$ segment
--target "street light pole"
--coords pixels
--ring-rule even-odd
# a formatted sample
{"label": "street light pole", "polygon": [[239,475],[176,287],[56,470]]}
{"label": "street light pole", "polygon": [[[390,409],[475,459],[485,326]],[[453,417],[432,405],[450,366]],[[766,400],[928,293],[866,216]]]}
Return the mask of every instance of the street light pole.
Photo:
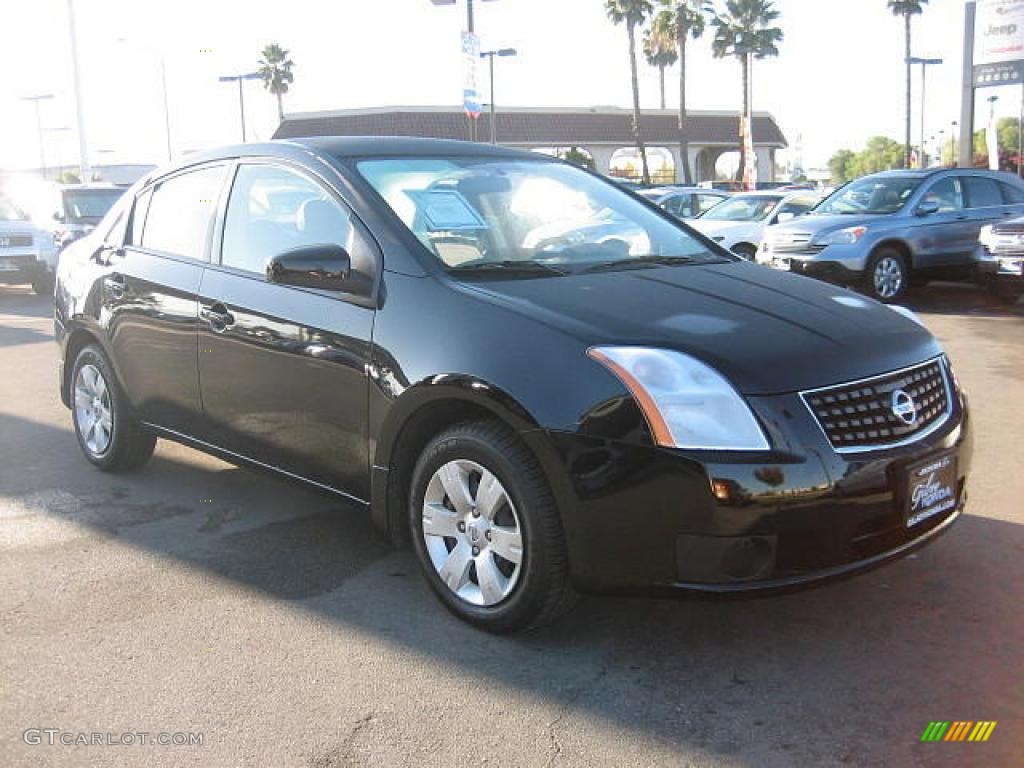
{"label": "street light pole", "polygon": [[220,82],[237,82],[238,86],[241,126],[242,143],[246,143],[246,130],[244,100],[243,81],[259,79],[261,75],[257,72],[253,72],[243,74],[227,76],[222,76],[218,78]]}
{"label": "street light pole", "polygon": [[493,145],[497,143],[496,138],[496,113],[494,89],[494,57],[508,57],[517,55],[517,50],[513,48],[500,49],[480,52],[480,57],[488,59],[489,64],[490,94],[489,116],[490,128],[490,143]]}
{"label": "street light pole", "polygon": [[920,130],[921,140],[919,167],[925,167],[925,151],[924,147],[925,129],[926,84],[926,74],[927,66],[932,65],[939,65],[943,63],[943,59],[939,58],[929,58],[911,57],[906,60],[908,64],[921,64],[921,126]]}
{"label": "street light pole", "polygon": [[79,163],[82,182],[88,182],[91,178],[91,168],[89,162],[83,110],[83,103],[79,69],[76,29],[73,4],[75,0],[67,0],[70,41],[70,48],[76,111],[76,121],[79,144]]}
{"label": "street light pole", "polygon": [[28,101],[33,102],[36,116],[40,163],[40,171],[44,179],[46,178],[47,168],[46,169],[45,149],[44,134],[42,124],[40,102],[44,100],[48,100],[53,98],[53,94],[48,93],[22,97],[22,101]]}
{"label": "street light pole", "polygon": [[[161,86],[167,160],[172,161],[172,143],[169,110],[169,103],[166,68],[166,54],[163,50],[159,50],[159,65]],[[133,42],[127,38],[122,37],[118,39],[118,43],[125,44]]]}

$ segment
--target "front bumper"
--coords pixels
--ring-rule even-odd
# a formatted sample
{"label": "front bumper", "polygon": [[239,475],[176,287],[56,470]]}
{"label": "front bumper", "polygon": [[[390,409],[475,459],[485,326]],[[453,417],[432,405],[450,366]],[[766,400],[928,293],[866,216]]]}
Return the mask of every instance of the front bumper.
{"label": "front bumper", "polygon": [[[964,507],[972,447],[966,405],[961,396],[946,422],[933,433],[907,446],[858,454],[836,454],[796,395],[750,399],[777,448],[772,454],[690,453],[556,432],[548,433],[569,479],[565,497],[560,499],[574,580],[583,591],[660,593],[691,592],[760,592],[822,581],[872,567],[901,556],[937,537],[951,526]],[[911,465],[951,451],[957,455],[956,502],[952,508],[908,528],[905,515],[906,473]]]}
{"label": "front bumper", "polygon": [[976,250],[974,259],[975,267],[979,278],[983,281],[997,280],[1001,282],[1024,284],[1024,251],[992,254],[985,245],[979,245]]}
{"label": "front bumper", "polygon": [[17,252],[7,253],[0,251],[0,284],[20,284],[27,283],[54,270],[36,253]]}

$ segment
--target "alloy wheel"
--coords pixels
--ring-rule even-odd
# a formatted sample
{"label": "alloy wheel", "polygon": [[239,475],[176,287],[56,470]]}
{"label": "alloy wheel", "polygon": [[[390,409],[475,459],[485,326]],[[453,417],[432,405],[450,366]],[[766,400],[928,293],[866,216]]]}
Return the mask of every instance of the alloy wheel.
{"label": "alloy wheel", "polygon": [[524,553],[522,530],[517,512],[508,493],[494,474],[476,462],[458,459],[446,463],[436,470],[427,485],[422,506],[422,530],[427,553],[441,581],[460,599],[477,606],[493,606],[507,599],[516,586],[522,569]]}
{"label": "alloy wheel", "polygon": [[74,387],[74,403],[77,427],[85,447],[94,456],[101,456],[107,451],[111,443],[113,432],[113,414],[109,388],[100,370],[92,364],[85,364],[80,367],[76,376]]}
{"label": "alloy wheel", "polygon": [[874,268],[873,277],[875,290],[878,296],[885,299],[889,299],[898,295],[903,286],[904,277],[902,264],[894,257],[887,255],[878,261]]}

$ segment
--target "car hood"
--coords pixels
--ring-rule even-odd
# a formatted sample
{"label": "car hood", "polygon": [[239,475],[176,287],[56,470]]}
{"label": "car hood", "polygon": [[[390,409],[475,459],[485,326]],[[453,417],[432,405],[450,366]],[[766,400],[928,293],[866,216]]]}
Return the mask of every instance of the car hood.
{"label": "car hood", "polygon": [[686,221],[692,227],[709,236],[722,236],[727,237],[731,235],[753,230],[760,226],[761,222],[739,222],[724,220],[711,220],[700,218]]}
{"label": "car hood", "polygon": [[814,236],[822,233],[840,230],[851,227],[876,225],[881,221],[890,218],[890,216],[874,214],[864,215],[818,214],[802,216],[792,221],[772,226],[769,230],[773,236],[788,233],[808,233]]}
{"label": "car hood", "polygon": [[[643,345],[674,349],[697,357],[726,375],[741,392],[752,395],[792,392],[860,379],[912,365],[942,353],[937,341],[921,325],[877,302],[823,282],[742,262],[626,270],[547,278],[466,282],[458,287],[571,334],[588,345]],[[558,361],[537,361],[541,364],[558,365]]]}

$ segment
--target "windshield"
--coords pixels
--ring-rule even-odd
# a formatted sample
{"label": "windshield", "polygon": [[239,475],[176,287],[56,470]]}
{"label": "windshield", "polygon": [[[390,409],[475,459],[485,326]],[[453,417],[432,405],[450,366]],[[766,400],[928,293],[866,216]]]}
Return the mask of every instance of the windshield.
{"label": "windshield", "polygon": [[613,185],[572,166],[543,160],[450,157],[365,159],[357,163],[358,169],[423,245],[448,268],[501,266],[527,268],[539,266],[566,269],[655,258],[700,261],[725,261],[692,235]]}
{"label": "windshield", "polygon": [[769,216],[781,200],[780,196],[752,195],[743,195],[731,198],[716,205],[699,218],[706,220],[718,220],[744,222],[759,221]]}
{"label": "windshield", "polygon": [[899,211],[920,184],[920,178],[912,177],[866,177],[852,182],[838,190],[821,203],[815,210],[814,214],[889,214]]}
{"label": "windshield", "polygon": [[121,196],[124,191],[117,189],[94,189],[90,190],[64,190],[63,197],[65,216],[70,219],[96,222],[100,220]]}
{"label": "windshield", "polygon": [[23,221],[28,218],[20,209],[11,202],[4,199],[0,199],[0,221]]}

